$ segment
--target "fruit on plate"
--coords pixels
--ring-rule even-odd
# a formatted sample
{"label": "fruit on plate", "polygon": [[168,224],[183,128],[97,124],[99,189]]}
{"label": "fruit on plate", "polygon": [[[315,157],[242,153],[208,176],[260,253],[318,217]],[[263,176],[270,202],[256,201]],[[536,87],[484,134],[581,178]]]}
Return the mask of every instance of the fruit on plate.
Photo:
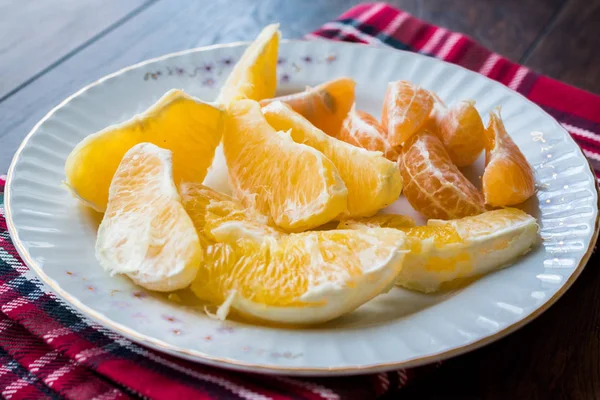
{"label": "fruit on plate", "polygon": [[[272,24],[265,27],[254,41],[245,51],[234,67],[221,89],[216,101],[226,107],[235,100],[246,99],[259,100],[274,97],[277,84],[276,70],[277,68],[278,50],[280,37],[279,24]],[[204,183],[214,189],[227,193],[231,193],[231,188],[228,183],[228,174],[222,146],[216,148],[213,166],[208,173]]]}
{"label": "fruit on plate", "polygon": [[348,191],[348,209],[345,215],[352,216],[370,216],[397,200],[402,190],[402,179],[396,164],[382,156],[381,153],[373,152],[351,145],[328,135],[313,125],[309,121],[283,102],[273,102],[261,109],[270,126],[279,131],[288,131],[295,142],[305,144],[314,148],[326,156],[335,166]]}
{"label": "fruit on plate", "polygon": [[370,114],[364,111],[357,110],[354,105],[344,120],[339,134],[337,137],[338,139],[358,147],[373,151],[381,151],[385,157],[392,161],[397,161],[398,154],[388,142],[386,132],[376,119]]}
{"label": "fruit on plate", "polygon": [[274,97],[277,83],[276,72],[280,35],[279,24],[272,24],[265,27],[244,52],[241,58],[236,64],[222,87],[218,96],[216,102],[227,105],[236,100],[245,99],[259,100]]}
{"label": "fruit on plate", "polygon": [[489,122],[485,132],[486,136],[486,165],[483,176],[483,191],[486,203],[494,207],[510,206],[522,203],[535,193],[535,183],[531,167],[520,150],[507,133],[500,116],[500,110],[491,111]]}
{"label": "fruit on plate", "polygon": [[405,254],[405,234],[398,230],[386,228],[308,232],[287,234],[258,222],[252,210],[247,210],[235,199],[226,197],[200,185],[188,185],[182,192],[183,203],[193,220],[200,236],[204,236],[207,244],[203,263],[191,287],[196,296],[219,307],[216,314],[221,319],[226,318],[230,308],[245,316],[265,321],[299,324],[309,324],[327,321],[349,312],[376,296],[390,289],[401,269]]}
{"label": "fruit on plate", "polygon": [[[533,217],[518,209],[508,208],[504,209],[489,211],[479,215],[450,221],[429,220],[427,226],[407,227],[397,227],[406,233],[410,251],[406,257],[401,271],[397,279],[397,284],[407,288],[427,292],[433,292],[450,285],[450,283],[473,278],[503,268],[530,250],[537,240],[538,225]],[[375,226],[380,222],[387,222],[367,219],[361,223],[353,224],[351,228],[358,229]],[[397,216],[401,220],[407,217]]]}
{"label": "fruit on plate", "polygon": [[404,182],[404,194],[407,199],[414,209],[428,218],[445,219],[454,219],[479,214],[485,211],[483,196],[452,162],[446,150],[438,137],[427,131],[421,131],[406,142],[402,149],[399,159],[400,168]]}
{"label": "fruit on plate", "polygon": [[146,111],[122,123],[108,127],[87,137],[78,144],[68,156],[65,167],[66,183],[75,196],[97,211],[102,212],[106,209],[111,181],[125,153],[136,144],[149,142],[173,152],[173,173],[176,184],[182,181],[202,182],[212,161],[215,150],[222,136],[224,113],[220,107],[202,101],[186,94],[180,90],[171,90]]}
{"label": "fruit on plate", "polygon": [[[179,191],[185,208],[192,220],[196,229],[199,234],[201,244],[205,247],[208,243],[207,238],[215,235],[210,233],[212,228],[218,225],[222,228],[224,224],[228,222],[243,221],[246,228],[252,228],[252,231],[261,235],[271,235],[283,232],[270,224],[268,218],[252,209],[246,207],[238,200],[232,197],[214,190],[201,184],[193,183],[182,183],[179,187]],[[222,235],[218,238],[223,239]]]}
{"label": "fruit on plate", "polygon": [[302,115],[314,125],[329,135],[335,137],[339,134],[343,121],[354,103],[355,95],[355,82],[351,78],[343,77],[337,79],[331,80],[312,88],[307,88],[305,91],[270,99],[262,100],[260,106],[265,106],[275,101],[281,101],[291,106],[294,110]]}
{"label": "fruit on plate", "polygon": [[418,132],[427,122],[434,105],[434,99],[430,92],[422,88],[407,81],[389,82],[384,99],[382,117],[382,124],[387,133],[387,140],[394,147],[399,147],[412,136]]}
{"label": "fruit on plate", "polygon": [[447,110],[440,122],[439,136],[447,151],[452,161],[456,166],[461,167],[470,165],[478,158],[485,146],[485,129],[482,121],[473,101],[461,101]]}
{"label": "fruit on plate", "polygon": [[134,146],[125,154],[116,171],[110,187],[108,205],[99,228],[96,243],[96,257],[103,268],[113,274],[126,274],[137,284],[150,290],[163,291],[171,291],[187,287],[193,280],[202,260],[202,250],[197,233],[191,220],[183,206],[173,179],[171,152],[149,143],[141,143]]}
{"label": "fruit on plate", "polygon": [[246,207],[250,207],[267,216],[278,226],[289,231],[301,231],[316,227],[330,221],[347,210],[348,191],[335,165],[322,153],[307,145],[295,142],[288,131],[276,131],[266,120],[257,102],[250,100],[241,100],[231,104],[227,114],[225,132],[223,138],[223,149],[229,172],[230,181],[236,196]]}
{"label": "fruit on plate", "polygon": [[354,218],[341,220],[337,226],[337,229],[354,229],[367,227],[370,228],[379,227],[394,228],[403,230],[417,226],[413,218],[407,216],[395,214],[382,214],[370,217]]}

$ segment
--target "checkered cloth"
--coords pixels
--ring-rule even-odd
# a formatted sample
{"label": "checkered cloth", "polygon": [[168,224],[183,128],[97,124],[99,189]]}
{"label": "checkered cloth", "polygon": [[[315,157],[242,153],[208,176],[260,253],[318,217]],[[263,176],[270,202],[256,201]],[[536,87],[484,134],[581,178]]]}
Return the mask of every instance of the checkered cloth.
{"label": "checkered cloth", "polygon": [[[353,377],[316,379],[275,377],[226,371],[181,360],[144,348],[91,322],[45,289],[19,258],[7,232],[2,199],[4,178],[0,177],[0,390],[2,397],[16,399],[64,398],[81,400],[89,398],[104,399],[146,398],[167,399],[328,399],[365,399],[376,398],[395,391],[416,377],[427,373],[428,367]],[[542,76],[490,52],[469,38],[423,22],[406,13],[380,3],[359,5],[308,36],[384,45],[422,53],[462,65],[504,83],[539,104],[562,123],[578,142],[598,172],[600,165],[600,97]]]}

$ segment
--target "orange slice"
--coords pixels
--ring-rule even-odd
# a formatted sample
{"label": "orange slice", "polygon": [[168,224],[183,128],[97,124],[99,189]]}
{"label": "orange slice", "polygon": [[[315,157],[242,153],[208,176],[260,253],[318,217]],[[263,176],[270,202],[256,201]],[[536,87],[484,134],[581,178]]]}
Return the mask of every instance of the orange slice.
{"label": "orange slice", "polygon": [[406,233],[408,246],[411,251],[406,257],[401,271],[397,279],[397,284],[407,288],[427,292],[432,292],[443,288],[449,283],[479,276],[504,267],[530,250],[537,240],[538,225],[533,217],[518,209],[506,208],[507,209],[489,211],[478,215],[450,221],[429,220],[426,226],[411,226],[401,221],[406,221],[406,217],[399,215],[386,215],[387,219],[367,218],[347,226],[353,229],[363,229],[367,227],[388,226],[390,221],[396,221],[396,228]]}
{"label": "orange slice", "polygon": [[433,97],[428,91],[409,82],[405,81],[396,81],[388,84],[388,87],[384,99],[382,118],[383,127],[386,131],[388,141],[393,147],[397,147],[401,145],[421,129],[425,125],[432,110],[434,103]]}
{"label": "orange slice", "polygon": [[197,233],[191,220],[181,203],[173,178],[171,152],[149,143],[140,143],[131,148],[124,156],[115,173],[110,188],[108,206],[98,230],[96,245],[96,257],[103,268],[112,273],[126,274],[137,284],[151,290],[162,291],[171,291],[187,287],[194,278],[202,260],[202,251]]}
{"label": "orange slice", "polygon": [[378,228],[361,230],[340,230],[286,234],[261,223],[259,218],[251,209],[245,209],[239,201],[197,184],[182,186],[183,204],[194,222],[199,235],[206,244],[204,262],[190,288],[198,298],[218,306],[217,317],[224,319],[231,308],[243,315],[262,320],[284,323],[309,324],[330,320],[350,311],[392,287],[407,252],[404,248],[404,233],[394,229]]}
{"label": "orange slice", "polygon": [[230,104],[223,141],[223,149],[229,172],[230,179],[235,195],[248,207],[252,207],[262,214],[268,216],[278,226],[290,231],[302,231],[321,225],[347,211],[348,191],[336,167],[325,155],[311,147],[294,141],[288,132],[275,130],[265,119],[257,102],[250,100],[241,100]]}
{"label": "orange slice", "polygon": [[76,196],[97,211],[103,212],[107,206],[109,186],[118,166],[126,152],[135,145],[142,142],[149,142],[173,152],[173,170],[175,182],[202,182],[212,161],[215,150],[221,139],[223,126],[223,112],[221,108],[188,95],[180,90],[172,90],[167,93],[145,112],[117,125],[110,126],[103,130],[87,137],[77,145],[69,155],[65,164],[66,184]]}
{"label": "orange slice", "polygon": [[228,77],[221,90],[216,102],[227,105],[236,100],[245,99],[259,100],[275,96],[277,82],[276,75],[276,70],[278,54],[278,49],[280,37],[279,24],[272,24],[265,27],[245,51],[240,59],[236,64]]}
{"label": "orange slice", "polygon": [[330,81],[326,82],[313,88],[309,88],[305,91],[271,99],[263,100],[259,103],[264,107],[274,101],[281,101],[287,104],[307,119],[314,125],[329,135],[335,137],[339,134],[343,121],[348,113],[354,102],[355,95],[354,91],[355,87],[355,82],[350,78],[343,77]]}
{"label": "orange slice", "polygon": [[442,143],[437,136],[427,131],[422,131],[410,139],[403,147],[399,160],[400,168],[404,182],[404,194],[407,199],[414,209],[428,218],[447,219],[454,219],[481,213],[485,211],[482,195],[465,177],[452,162]]}
{"label": "orange slice", "polygon": [[490,113],[490,118],[486,132],[486,165],[483,177],[483,191],[486,203],[495,207],[508,206],[522,203],[535,193],[535,184],[532,170],[524,155],[506,132],[498,110]]}
{"label": "orange slice", "polygon": [[379,153],[368,151],[351,145],[327,135],[313,125],[304,117],[282,102],[274,102],[262,108],[264,116],[272,127],[280,131],[289,131],[293,140],[298,143],[302,143],[312,147],[320,152],[334,164],[348,191],[348,210],[343,214],[350,216],[369,216],[396,201],[402,191],[402,178],[395,163],[385,158]]}
{"label": "orange slice", "polygon": [[353,107],[343,122],[342,128],[337,138],[352,145],[373,151],[379,151],[383,153],[385,157],[392,161],[396,161],[398,156],[397,152],[391,147],[387,140],[387,136],[386,132],[376,119],[367,112],[358,110]]}

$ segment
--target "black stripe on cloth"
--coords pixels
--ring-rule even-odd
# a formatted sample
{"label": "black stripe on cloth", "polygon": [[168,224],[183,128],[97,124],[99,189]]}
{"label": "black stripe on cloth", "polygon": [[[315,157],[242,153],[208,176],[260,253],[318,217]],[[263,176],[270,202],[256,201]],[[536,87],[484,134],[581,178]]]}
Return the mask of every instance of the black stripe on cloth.
{"label": "black stripe on cloth", "polygon": [[[25,381],[30,385],[34,386],[39,392],[47,396],[48,399],[55,399],[60,400],[64,398],[47,386],[9,355],[4,349],[0,347],[0,365],[9,370],[14,374]],[[1,390],[5,390],[12,382],[5,381],[0,387]],[[2,382],[1,378],[0,382]]]}
{"label": "black stripe on cloth", "polygon": [[366,23],[362,23],[354,19],[351,18],[347,19],[341,19],[336,21],[336,22],[354,27],[362,33],[376,38],[382,42],[388,45],[397,49],[405,50],[409,50],[410,48],[408,45],[380,31],[376,28],[371,25]]}

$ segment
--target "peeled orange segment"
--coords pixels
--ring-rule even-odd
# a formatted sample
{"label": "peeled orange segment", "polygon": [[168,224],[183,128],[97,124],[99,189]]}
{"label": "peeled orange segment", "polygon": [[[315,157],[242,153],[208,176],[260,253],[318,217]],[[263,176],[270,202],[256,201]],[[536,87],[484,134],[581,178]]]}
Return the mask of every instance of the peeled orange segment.
{"label": "peeled orange segment", "polygon": [[441,125],[442,120],[446,114],[448,109],[446,105],[442,99],[433,91],[429,91],[429,92],[433,99],[433,106],[431,111],[426,122],[422,128],[422,130],[426,130],[439,136]]}
{"label": "peeled orange segment", "polygon": [[378,121],[371,115],[366,112],[358,110],[353,107],[343,122],[341,130],[337,138],[347,143],[372,151],[379,151],[383,153],[385,157],[392,161],[396,161],[398,156],[397,152],[393,149],[387,141],[387,135],[384,129],[380,126]]}
{"label": "peeled orange segment", "polygon": [[447,219],[454,219],[479,214],[485,211],[483,197],[479,191],[465,177],[452,162],[439,138],[428,131],[422,131],[410,139],[403,147],[399,160],[400,169],[404,182],[404,194],[407,199],[414,209],[428,218]]}
{"label": "peeled orange segment", "polygon": [[337,137],[340,131],[343,121],[346,117],[354,102],[355,96],[355,82],[350,78],[343,77],[330,81],[326,82],[313,88],[308,88],[305,91],[275,98],[260,101],[261,106],[265,106],[275,101],[280,101],[287,104],[311,122],[315,126],[331,136]]}
{"label": "peeled orange segment", "polygon": [[283,323],[308,324],[326,321],[351,311],[376,296],[390,289],[401,268],[406,253],[403,232],[385,228],[294,233],[286,234],[257,222],[251,210],[244,211],[244,207],[234,199],[226,198],[200,185],[188,185],[183,195],[184,204],[199,233],[207,243],[204,260],[191,288],[198,298],[218,306],[217,317],[225,319],[230,307],[243,315],[263,320]]}
{"label": "peeled orange segment", "polygon": [[236,100],[245,99],[259,100],[274,97],[277,83],[276,72],[279,41],[280,37],[279,24],[272,24],[265,27],[254,41],[244,52],[241,58],[236,64],[222,87],[218,96],[216,102],[227,105]]}
{"label": "peeled orange segment", "polygon": [[278,131],[289,131],[293,140],[298,143],[302,143],[312,147],[320,152],[334,164],[348,191],[348,211],[343,215],[354,216],[369,216],[396,201],[402,191],[402,179],[395,163],[385,158],[379,153],[369,151],[351,145],[327,135],[313,125],[304,117],[282,102],[274,102],[262,108],[263,114],[270,125]]}
{"label": "peeled orange segment", "polygon": [[319,226],[347,211],[348,191],[336,167],[325,155],[311,147],[294,141],[288,132],[278,132],[269,125],[261,112],[259,104],[251,100],[242,100],[231,104],[229,109],[223,143],[224,153],[229,171],[229,176],[235,195],[248,207],[254,208],[262,214],[267,216],[278,226],[290,231],[301,231]]}
{"label": "peeled orange segment", "polygon": [[126,274],[137,284],[150,290],[163,291],[171,291],[187,287],[193,280],[202,260],[202,251],[197,233],[191,220],[181,203],[173,178],[171,152],[149,143],[140,143],[131,148],[124,156],[115,174],[110,187],[108,206],[98,230],[96,245],[96,257],[104,269],[114,274]]}
{"label": "peeled orange segment", "polygon": [[[281,232],[274,227],[267,225],[268,219],[254,210],[243,206],[239,200],[211,189],[203,185],[195,183],[183,183],[179,188],[183,203],[198,232],[201,243],[206,243],[207,240],[215,240],[222,239],[226,231],[227,223],[235,224],[240,221],[244,221],[244,226],[252,232],[260,236],[277,234]],[[214,227],[221,227],[220,231],[210,232]]]}
{"label": "peeled orange segment", "polygon": [[489,211],[479,215],[451,221],[429,220],[427,226],[408,229],[406,233],[409,238],[411,251],[397,280],[397,284],[407,288],[428,292],[439,290],[445,283],[477,277],[505,267],[530,250],[537,240],[538,226],[534,218],[519,209],[506,209]]}
{"label": "peeled orange segment", "polygon": [[[244,52],[241,58],[236,64],[221,89],[216,101],[226,107],[235,100],[246,99],[259,100],[274,97],[277,84],[276,71],[277,67],[278,49],[280,37],[279,24],[272,24],[265,27],[254,41]],[[222,192],[231,193],[231,188],[228,183],[228,174],[222,146],[216,148],[213,164],[204,182],[207,185]]]}
{"label": "peeled orange segment", "polygon": [[535,193],[535,183],[532,169],[523,154],[507,133],[502,122],[499,111],[490,112],[490,118],[486,132],[486,165],[483,176],[483,191],[486,203],[495,207],[509,206],[522,203]]}
{"label": "peeled orange segment", "polygon": [[388,84],[388,87],[384,99],[382,118],[382,124],[387,133],[388,142],[394,147],[398,147],[419,131],[427,122],[434,105],[434,100],[430,92],[407,81],[396,81]]}
{"label": "peeled orange segment", "polygon": [[366,217],[341,220],[336,229],[346,229],[369,228],[381,227],[390,228],[402,229],[414,227],[416,225],[414,220],[408,216],[391,214],[386,214],[382,215],[378,215],[370,217]]}
{"label": "peeled orange segment", "polygon": [[439,137],[446,148],[453,163],[459,167],[469,166],[478,158],[485,146],[485,128],[478,112],[474,105],[475,101],[461,101],[446,111],[440,122]]}
{"label": "peeled orange segment", "polygon": [[77,145],[67,158],[65,168],[67,185],[77,197],[99,212],[103,212],[106,208],[110,183],[125,153],[136,144],[143,142],[149,142],[173,152],[173,171],[176,184],[182,181],[202,182],[212,161],[215,149],[221,139],[223,127],[223,112],[221,108],[201,101],[178,90],[171,90],[146,111],[121,124],[111,126],[87,137]]}
{"label": "peeled orange segment", "polygon": [[[451,221],[429,220],[427,226],[397,228],[406,233],[410,251],[406,257],[401,271],[397,279],[397,284],[407,288],[427,292],[432,292],[444,287],[446,283],[476,277],[503,268],[530,250],[537,240],[538,226],[535,219],[519,209],[508,208],[500,210],[489,211],[479,215]],[[379,221],[363,221],[366,226],[376,226]],[[361,224],[353,226],[356,230],[361,228]]]}

